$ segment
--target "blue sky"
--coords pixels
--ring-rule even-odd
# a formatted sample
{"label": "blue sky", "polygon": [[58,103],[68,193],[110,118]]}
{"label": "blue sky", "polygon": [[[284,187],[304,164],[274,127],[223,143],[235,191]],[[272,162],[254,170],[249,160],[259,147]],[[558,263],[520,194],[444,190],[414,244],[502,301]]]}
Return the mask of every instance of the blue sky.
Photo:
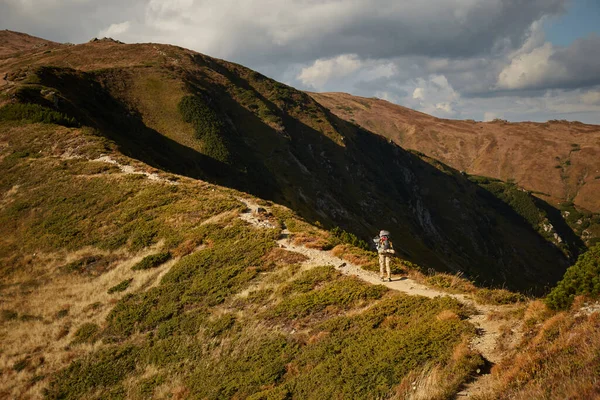
{"label": "blue sky", "polygon": [[175,44],[215,57],[237,62],[299,89],[313,91],[339,91],[367,97],[377,97],[443,118],[486,120],[498,118],[514,121],[564,119],[600,124],[600,0],[379,0],[154,0],[1,0],[0,27],[27,33],[55,41],[81,43],[96,37],[112,37],[127,43],[152,42]]}
{"label": "blue sky", "polygon": [[556,45],[563,46],[569,45],[576,39],[584,37],[592,33],[600,34],[600,1],[596,0],[572,0],[567,9],[567,13],[557,17],[549,18],[544,24],[544,29],[547,40]]}

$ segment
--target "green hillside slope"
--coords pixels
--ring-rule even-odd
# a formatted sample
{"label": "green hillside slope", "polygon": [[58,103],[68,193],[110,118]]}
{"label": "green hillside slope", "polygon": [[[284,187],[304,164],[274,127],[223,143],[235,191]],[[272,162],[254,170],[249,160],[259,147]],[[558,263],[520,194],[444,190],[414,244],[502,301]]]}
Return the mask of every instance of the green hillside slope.
{"label": "green hillside slope", "polygon": [[340,240],[312,226],[281,206],[271,206],[275,214],[264,228],[256,228],[237,217],[247,208],[239,199],[248,194],[160,171],[117,153],[115,144],[85,128],[69,128],[56,125],[3,122],[1,162],[2,209],[0,213],[2,270],[2,329],[0,393],[6,397],[99,398],[199,397],[204,398],[250,397],[254,398],[384,396],[394,392],[403,379],[426,364],[437,365],[445,382],[437,389],[446,396],[455,392],[483,360],[464,345],[476,332],[463,318],[472,311],[449,297],[431,300],[389,292],[386,288],[341,275],[330,266],[301,269],[302,255],[274,247],[284,224],[300,240]]}
{"label": "green hillside slope", "polygon": [[6,100],[43,105],[94,129],[96,134],[114,141],[122,153],[159,169],[242,190],[290,207],[306,219],[331,227],[337,225],[367,240],[382,227],[392,231],[396,238],[396,246],[405,258],[438,270],[460,271],[478,282],[524,290],[541,290],[560,279],[568,263],[566,256],[549,243],[518,214],[454,170],[442,165],[433,165],[379,137],[335,117],[305,94],[271,80],[246,68],[171,46],[157,45],[126,45],[108,41],[99,41],[83,45],[66,47],[5,62],[11,86],[5,92]]}

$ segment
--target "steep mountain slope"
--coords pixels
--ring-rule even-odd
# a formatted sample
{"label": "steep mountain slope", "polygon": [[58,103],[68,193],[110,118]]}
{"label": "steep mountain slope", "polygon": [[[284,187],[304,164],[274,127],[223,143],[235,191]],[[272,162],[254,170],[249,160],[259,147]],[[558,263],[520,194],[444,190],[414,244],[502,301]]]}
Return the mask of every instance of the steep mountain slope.
{"label": "steep mountain slope", "polygon": [[506,181],[513,180],[521,186],[555,205],[561,202],[572,201],[578,206],[594,212],[600,212],[600,126],[564,121],[550,121],[546,123],[509,123],[499,120],[488,123],[440,119],[396,105],[383,100],[358,97],[343,93],[309,93],[312,97],[339,117],[356,123],[393,141],[404,148],[418,150],[455,168],[476,175],[488,176]]}
{"label": "steep mountain slope", "polygon": [[[236,188],[287,205],[308,219],[329,226],[339,225],[367,239],[384,226],[397,237],[396,245],[405,258],[439,270],[460,271],[482,282],[527,290],[541,289],[559,279],[568,264],[565,256],[530,227],[522,217],[454,170],[422,159],[370,133],[335,117],[308,96],[243,67],[172,46],[148,44],[126,45],[108,39],[75,46],[61,46],[48,52],[32,53],[0,62],[10,84],[3,94],[4,103],[38,104],[57,111],[117,143],[124,154],[147,163],[156,168]],[[10,118],[22,118],[13,104],[6,108]]]}

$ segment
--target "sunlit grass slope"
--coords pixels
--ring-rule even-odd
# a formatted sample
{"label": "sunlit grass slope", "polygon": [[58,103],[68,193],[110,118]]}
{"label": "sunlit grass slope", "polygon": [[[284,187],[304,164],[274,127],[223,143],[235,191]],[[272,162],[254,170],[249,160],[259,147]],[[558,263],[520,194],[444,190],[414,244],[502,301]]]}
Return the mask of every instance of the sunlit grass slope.
{"label": "sunlit grass slope", "polygon": [[248,194],[159,171],[117,153],[114,143],[86,129],[54,125],[4,122],[2,128],[1,178],[2,204],[0,211],[2,300],[1,393],[9,397],[88,398],[223,398],[238,397],[267,398],[380,397],[397,393],[403,378],[427,365],[437,365],[443,373],[442,391],[446,396],[456,392],[483,360],[463,345],[476,332],[464,319],[471,311],[450,298],[427,299],[391,293],[385,288],[342,276],[331,267],[301,268],[299,256],[274,246],[284,223],[294,235],[335,245],[341,239],[303,221],[288,209],[274,205],[276,228],[261,230],[237,218],[245,205],[237,199]]}

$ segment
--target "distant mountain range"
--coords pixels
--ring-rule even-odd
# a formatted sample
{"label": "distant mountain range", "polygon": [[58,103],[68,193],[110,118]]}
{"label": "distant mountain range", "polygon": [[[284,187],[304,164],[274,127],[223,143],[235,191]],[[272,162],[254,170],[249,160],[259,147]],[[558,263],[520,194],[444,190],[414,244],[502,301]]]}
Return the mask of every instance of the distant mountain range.
{"label": "distant mountain range", "polygon": [[600,126],[566,121],[532,122],[512,123],[502,120],[483,122],[440,119],[378,99],[358,97],[343,93],[311,93],[312,97],[339,117],[356,123],[362,127],[387,138],[407,149],[414,149],[469,174],[487,176],[507,181],[511,180],[541,198],[556,206],[561,203],[572,202],[577,206],[593,212],[600,212]]}

